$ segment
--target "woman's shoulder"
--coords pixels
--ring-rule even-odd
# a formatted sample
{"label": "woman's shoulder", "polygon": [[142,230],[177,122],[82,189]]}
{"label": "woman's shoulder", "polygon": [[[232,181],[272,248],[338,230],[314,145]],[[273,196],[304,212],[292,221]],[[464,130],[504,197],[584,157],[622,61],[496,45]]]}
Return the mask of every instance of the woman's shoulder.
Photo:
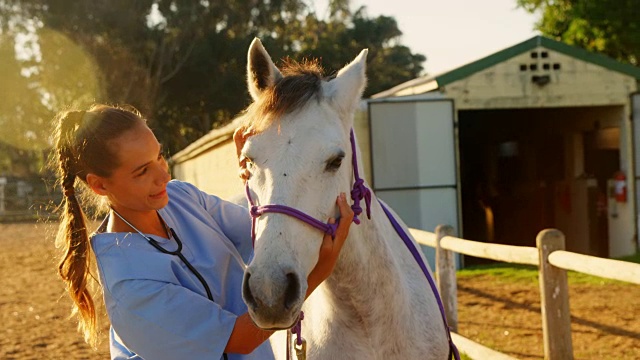
{"label": "woman's shoulder", "polygon": [[[109,290],[114,285],[122,281],[129,280],[143,279],[167,282],[176,282],[171,272],[166,270],[171,268],[170,263],[173,259],[156,250],[142,235],[135,233],[96,233],[91,236],[91,245],[95,255],[99,271],[105,288]],[[162,246],[166,246],[167,241],[160,238],[154,237]]]}
{"label": "woman's shoulder", "polygon": [[167,185],[167,192],[171,193],[184,194],[192,195],[193,196],[202,193],[202,191],[192,184],[181,180],[172,179]]}
{"label": "woman's shoulder", "polygon": [[218,196],[211,194],[205,192],[201,190],[196,186],[190,183],[183,181],[174,179],[170,181],[167,185],[167,192],[171,198],[178,200],[188,198],[198,200],[196,201],[202,204],[212,201],[219,201],[220,199]]}

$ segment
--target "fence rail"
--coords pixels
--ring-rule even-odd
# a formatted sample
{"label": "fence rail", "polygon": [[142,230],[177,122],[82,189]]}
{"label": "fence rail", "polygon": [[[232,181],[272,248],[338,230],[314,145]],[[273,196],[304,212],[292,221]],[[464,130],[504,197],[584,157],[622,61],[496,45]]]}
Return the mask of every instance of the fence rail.
{"label": "fence rail", "polygon": [[440,246],[444,249],[477,257],[510,263],[534,265],[539,266],[539,258],[537,249],[530,247],[496,244],[489,244],[448,236],[442,238]]}
{"label": "fence rail", "polygon": [[548,258],[549,263],[557,267],[600,277],[616,280],[632,283],[640,285],[640,265],[628,262],[602,258],[565,251],[559,250],[551,253]]}
{"label": "fence rail", "polygon": [[[453,253],[458,253],[488,259],[517,264],[536,265],[539,269],[541,308],[545,360],[573,359],[571,333],[571,321],[566,270],[570,270],[610,279],[640,284],[640,264],[596,257],[565,251],[565,237],[561,231],[554,229],[547,229],[540,232],[536,239],[536,247],[528,247],[483,243],[455,237],[453,228],[447,225],[439,225],[434,233],[417,229],[408,229],[419,244],[436,248],[436,279],[449,324],[452,330],[458,332],[456,268]],[[467,339],[462,338],[460,346],[463,350],[470,348],[470,356],[483,347]]]}

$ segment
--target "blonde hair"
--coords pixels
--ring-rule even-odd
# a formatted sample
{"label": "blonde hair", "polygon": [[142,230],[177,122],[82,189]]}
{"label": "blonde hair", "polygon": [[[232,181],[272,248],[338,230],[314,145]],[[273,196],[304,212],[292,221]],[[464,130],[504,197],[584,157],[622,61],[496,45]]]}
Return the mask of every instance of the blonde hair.
{"label": "blonde hair", "polygon": [[62,279],[73,302],[72,316],[78,316],[78,329],[83,335],[86,342],[95,348],[98,343],[98,328],[95,304],[90,289],[90,283],[97,283],[91,271],[93,258],[87,228],[87,219],[76,194],[76,183],[86,183],[86,177],[90,172],[107,178],[118,165],[118,160],[109,146],[109,142],[131,129],[143,119],[137,111],[123,108],[104,105],[94,105],[87,111],[63,111],[55,117],[56,129],[54,133],[55,145],[55,158],[53,162],[58,174],[58,180],[64,195],[56,244],[63,251],[58,266],[58,274]]}

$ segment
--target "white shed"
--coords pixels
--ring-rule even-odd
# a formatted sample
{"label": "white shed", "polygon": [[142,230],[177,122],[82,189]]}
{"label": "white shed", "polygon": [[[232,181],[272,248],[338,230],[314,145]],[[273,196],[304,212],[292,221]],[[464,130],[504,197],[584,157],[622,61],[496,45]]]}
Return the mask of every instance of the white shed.
{"label": "white shed", "polygon": [[634,194],[638,183],[634,172],[640,157],[632,144],[639,143],[640,130],[634,132],[634,119],[640,120],[640,97],[637,93],[640,69],[543,37],[538,36],[441,75],[415,79],[373,96],[369,103],[373,187],[379,196],[394,206],[410,225],[432,230],[435,224],[445,222],[457,227],[458,233],[468,239],[516,245],[535,246],[535,236],[542,228],[555,227],[566,233],[568,250],[605,257],[629,255],[637,251],[637,196],[616,200],[613,176],[624,174],[628,180],[629,194]]}

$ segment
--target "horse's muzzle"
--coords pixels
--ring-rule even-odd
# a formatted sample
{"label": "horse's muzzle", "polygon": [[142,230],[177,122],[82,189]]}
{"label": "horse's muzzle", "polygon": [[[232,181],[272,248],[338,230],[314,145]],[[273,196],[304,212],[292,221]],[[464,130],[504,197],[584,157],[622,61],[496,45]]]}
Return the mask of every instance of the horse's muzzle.
{"label": "horse's muzzle", "polygon": [[276,271],[280,274],[270,274],[258,273],[252,275],[251,269],[247,269],[244,276],[242,292],[243,298],[249,310],[249,313],[256,325],[264,329],[271,328],[276,328],[280,329],[289,327],[295,320],[300,310],[304,298],[299,277],[294,271]]}

